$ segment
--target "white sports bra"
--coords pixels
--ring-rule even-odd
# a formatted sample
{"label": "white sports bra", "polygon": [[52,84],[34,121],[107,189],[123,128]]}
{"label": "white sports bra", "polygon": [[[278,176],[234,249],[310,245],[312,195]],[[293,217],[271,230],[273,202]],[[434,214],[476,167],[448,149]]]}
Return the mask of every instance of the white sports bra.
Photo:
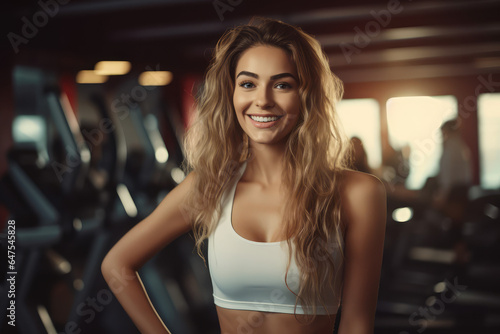
{"label": "white sports bra", "polygon": [[[295,305],[296,297],[287,287],[285,283],[285,276],[288,257],[287,241],[269,242],[258,242],[245,239],[234,230],[231,220],[234,197],[236,187],[246,167],[247,162],[244,162],[239,171],[234,183],[223,196],[221,217],[215,230],[208,238],[208,262],[213,288],[214,303],[223,308],[243,310],[250,310],[293,314]],[[325,298],[326,309],[318,302],[315,314],[336,314],[340,303],[342,273],[340,271],[334,284],[335,292]],[[288,287],[298,294],[300,283],[299,272],[293,256],[287,278]],[[299,301],[296,310],[296,314],[305,314],[304,310]],[[340,255],[338,251],[332,254],[337,268]]]}

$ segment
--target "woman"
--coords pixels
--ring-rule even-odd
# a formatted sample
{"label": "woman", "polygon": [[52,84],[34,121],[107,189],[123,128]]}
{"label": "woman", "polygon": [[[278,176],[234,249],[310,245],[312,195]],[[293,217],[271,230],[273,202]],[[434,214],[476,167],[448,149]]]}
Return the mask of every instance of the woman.
{"label": "woman", "polygon": [[[185,145],[187,155],[185,169],[191,171],[182,183],[169,193],[154,212],[128,232],[109,252],[102,264],[103,275],[109,283],[114,269],[132,275],[160,249],[181,235],[193,230],[199,255],[201,244],[208,238],[208,264],[214,288],[214,297],[222,333],[254,333],[329,334],[333,332],[335,317],[342,297],[342,313],[338,334],[372,333],[379,281],[385,230],[386,198],[384,185],[374,176],[350,170],[347,166],[346,141],[340,130],[334,105],[342,95],[342,83],[331,73],[328,62],[317,41],[299,29],[279,21],[265,19],[229,30],[219,41],[202,90],[199,95],[197,117],[186,134]],[[122,305],[142,333],[169,332],[151,306],[138,278],[125,286],[111,287]]]}

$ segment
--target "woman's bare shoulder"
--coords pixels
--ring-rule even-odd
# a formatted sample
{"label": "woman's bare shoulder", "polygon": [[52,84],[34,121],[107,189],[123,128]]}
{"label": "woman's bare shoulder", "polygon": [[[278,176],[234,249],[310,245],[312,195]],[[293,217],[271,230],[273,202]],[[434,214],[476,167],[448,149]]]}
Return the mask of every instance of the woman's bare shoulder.
{"label": "woman's bare shoulder", "polygon": [[368,220],[365,218],[385,215],[386,211],[386,189],[384,184],[379,178],[374,175],[349,169],[340,172],[340,193],[342,204],[342,210],[348,222]]}
{"label": "woman's bare shoulder", "polygon": [[340,172],[341,188],[343,192],[351,192],[374,191],[383,191],[385,194],[385,187],[382,181],[376,176],[371,174],[350,169],[346,169]]}

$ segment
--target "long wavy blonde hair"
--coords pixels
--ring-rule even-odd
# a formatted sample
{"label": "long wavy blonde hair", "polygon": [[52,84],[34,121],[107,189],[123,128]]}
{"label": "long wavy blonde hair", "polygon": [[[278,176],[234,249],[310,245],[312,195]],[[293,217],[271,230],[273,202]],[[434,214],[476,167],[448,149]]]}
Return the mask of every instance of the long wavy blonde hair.
{"label": "long wavy blonde hair", "polygon": [[[253,157],[248,138],[238,123],[232,101],[235,83],[235,69],[240,56],[247,49],[260,45],[279,47],[287,52],[295,63],[299,79],[300,115],[296,125],[289,135],[284,156],[284,167],[282,182],[287,192],[283,221],[284,235],[288,236],[287,242],[289,251],[288,271],[293,255],[300,273],[300,287],[298,291],[290,290],[296,295],[295,312],[298,302],[312,313],[307,313],[310,322],[315,319],[318,301],[325,307],[325,288],[333,289],[332,284],[341,273],[339,265],[331,256],[333,246],[340,251],[343,261],[343,226],[341,218],[339,188],[340,172],[349,166],[348,142],[337,120],[336,103],[341,99],[343,92],[342,82],[331,72],[328,61],[318,41],[298,28],[277,20],[256,18],[247,25],[239,26],[226,32],[217,43],[213,58],[208,68],[202,88],[197,96],[197,114],[187,131],[184,140],[186,155],[183,165],[184,172],[195,171],[195,186],[185,205],[192,225],[198,254],[205,260],[202,251],[202,243],[215,229],[222,211],[221,198],[232,184],[241,165]],[[295,248],[295,255],[292,251],[292,241]],[[325,278],[331,283],[324,285]]]}

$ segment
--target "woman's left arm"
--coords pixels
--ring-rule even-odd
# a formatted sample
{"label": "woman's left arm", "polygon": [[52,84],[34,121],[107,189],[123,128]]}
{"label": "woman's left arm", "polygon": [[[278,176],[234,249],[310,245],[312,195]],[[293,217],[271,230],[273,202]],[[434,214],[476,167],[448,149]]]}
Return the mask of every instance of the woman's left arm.
{"label": "woman's left arm", "polygon": [[342,214],[346,222],[344,280],[342,303],[342,310],[338,334],[371,334],[374,330],[374,323],[383,253],[386,222],[386,192],[385,187],[379,179],[371,175],[363,173],[348,171],[342,189]]}

